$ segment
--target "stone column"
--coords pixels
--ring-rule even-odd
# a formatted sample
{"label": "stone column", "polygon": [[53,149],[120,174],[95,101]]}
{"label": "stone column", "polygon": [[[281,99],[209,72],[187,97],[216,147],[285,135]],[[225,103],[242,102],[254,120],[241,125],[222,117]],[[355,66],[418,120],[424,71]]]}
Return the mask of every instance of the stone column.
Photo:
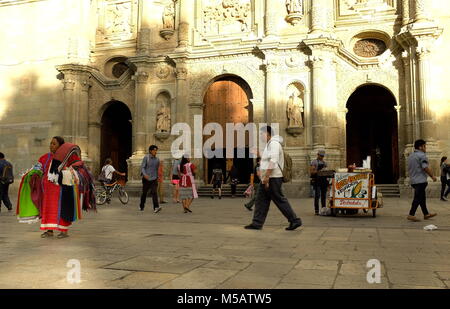
{"label": "stone column", "polygon": [[277,72],[278,66],[278,62],[275,58],[270,60],[268,60],[265,66],[266,74],[266,119],[267,123],[278,123],[280,120],[278,116],[279,113],[277,103],[278,98],[280,94],[280,88],[278,87]]}
{"label": "stone column", "polygon": [[146,117],[146,103],[148,99],[147,90],[147,83],[149,76],[147,72],[145,71],[138,70],[133,77],[135,82],[136,92],[134,108],[133,123],[133,157],[139,157],[144,156],[147,152],[145,125]]}
{"label": "stone column", "polygon": [[415,10],[414,15],[414,23],[420,23],[430,21],[429,12],[430,5],[429,0],[414,0],[414,6]]}
{"label": "stone column", "polygon": [[185,48],[189,45],[190,30],[190,26],[193,21],[193,15],[195,7],[195,4],[193,0],[180,0],[180,16],[178,32],[178,48]]}
{"label": "stone column", "polygon": [[409,24],[410,20],[410,0],[402,0],[402,25],[405,26]]}
{"label": "stone column", "polygon": [[435,136],[436,130],[434,120],[433,113],[430,107],[430,92],[429,85],[430,87],[431,77],[429,72],[430,66],[430,51],[425,48],[420,48],[416,50],[417,63],[418,67],[419,99],[419,122],[421,138],[425,139],[427,141],[437,141]]}
{"label": "stone column", "polygon": [[412,96],[412,86],[411,88],[412,83],[411,76],[412,78],[411,69],[411,59],[408,52],[404,52],[402,55],[404,70],[405,82],[404,80],[405,100],[404,104],[406,107],[406,122],[405,126],[406,136],[406,143],[408,148],[413,145],[416,134],[415,135],[414,120],[414,107],[413,105],[415,101]]}
{"label": "stone column", "polygon": [[73,118],[74,112],[74,91],[76,82],[74,78],[71,74],[66,73],[64,74],[63,85],[64,111],[63,120],[63,136],[66,141],[72,141],[75,134],[74,129],[74,122]]}
{"label": "stone column", "polygon": [[324,112],[325,112],[323,104],[324,104],[326,99],[325,95],[326,89],[323,84],[325,80],[325,74],[324,70],[325,68],[325,64],[324,60],[318,57],[311,57],[312,75],[312,109],[311,113],[312,119],[312,143],[314,148],[325,148],[326,131],[325,118]]}
{"label": "stone column", "polygon": [[143,1],[142,4],[142,9],[141,7],[142,12],[140,30],[138,34],[137,47],[139,55],[144,55],[149,53],[150,47],[150,41],[152,22],[152,5],[153,7],[152,1]]}
{"label": "stone column", "polygon": [[80,87],[78,113],[78,126],[76,142],[80,147],[82,152],[82,159],[87,163],[91,162],[91,158],[89,158],[88,147],[88,142],[89,128],[88,124],[89,118],[89,90],[91,86],[90,83],[89,76],[86,72],[80,76]]}
{"label": "stone column", "polygon": [[91,170],[95,175],[99,175],[102,162],[98,161],[100,157],[101,134],[101,123],[97,122],[89,122],[88,125],[89,134],[88,151],[90,157],[92,161],[89,166]]}
{"label": "stone column", "polygon": [[187,79],[188,71],[185,63],[181,62],[177,64],[176,72],[177,86],[177,90],[176,107],[177,115],[176,122],[183,123],[190,123],[188,118],[189,114],[188,107],[189,102],[188,99],[188,83]]}
{"label": "stone column", "polygon": [[311,34],[316,34],[324,32],[328,32],[332,22],[333,10],[332,11],[333,0],[323,0],[321,1],[312,1],[311,16]]}
{"label": "stone column", "polygon": [[275,36],[277,32],[276,25],[276,17],[277,19],[276,10],[274,9],[276,6],[276,2],[279,0],[266,0],[265,3],[265,36],[268,37]]}
{"label": "stone column", "polygon": [[[200,136],[195,136],[195,128],[202,128],[204,123],[196,123],[193,116],[202,116],[204,107],[203,102],[194,102],[188,104],[189,110],[188,112],[189,116],[189,120],[188,122],[190,126],[192,134],[191,145],[192,146],[191,161],[195,165],[197,169],[196,177],[197,184],[203,184],[204,180],[204,171],[203,148],[203,135],[199,137]],[[196,143],[196,139],[198,139],[198,143]],[[203,132],[202,130],[198,132]]]}

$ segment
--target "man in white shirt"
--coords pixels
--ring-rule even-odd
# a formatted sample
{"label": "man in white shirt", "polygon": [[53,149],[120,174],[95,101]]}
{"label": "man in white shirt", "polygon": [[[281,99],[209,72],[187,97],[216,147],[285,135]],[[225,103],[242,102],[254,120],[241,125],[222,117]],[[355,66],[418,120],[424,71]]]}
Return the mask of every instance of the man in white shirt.
{"label": "man in white shirt", "polygon": [[282,146],[283,138],[280,136],[273,136],[273,130],[269,125],[260,129],[264,139],[267,143],[261,158],[261,185],[259,186],[253,220],[252,224],[245,227],[246,229],[259,230],[263,227],[269,210],[270,202],[273,201],[281,212],[288,220],[290,224],[285,230],[293,231],[302,225],[302,221],[297,216],[282,191],[283,175],[282,171],[284,166],[284,155]]}
{"label": "man in white shirt", "polygon": [[127,174],[119,172],[112,166],[112,161],[109,157],[105,162],[105,166],[103,166],[102,171],[104,174],[107,181],[106,182],[107,184],[111,184],[112,182],[114,172],[115,173],[119,175],[124,176]]}

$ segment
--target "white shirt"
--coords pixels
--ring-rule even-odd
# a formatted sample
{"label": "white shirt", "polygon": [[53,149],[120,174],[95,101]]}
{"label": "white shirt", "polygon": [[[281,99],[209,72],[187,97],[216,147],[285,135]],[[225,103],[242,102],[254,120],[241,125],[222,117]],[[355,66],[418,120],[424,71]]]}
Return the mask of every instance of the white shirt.
{"label": "white shirt", "polygon": [[265,148],[262,155],[261,160],[261,177],[263,178],[266,174],[267,170],[272,166],[272,172],[269,178],[283,178],[282,170],[284,167],[284,156],[283,149],[281,145],[284,139],[280,136],[275,136],[270,139]]}
{"label": "white shirt", "polygon": [[113,173],[116,171],[114,167],[113,166],[108,164],[109,165],[105,165],[102,169],[102,173],[104,170],[105,176],[105,178],[108,180],[112,180],[113,176]]}

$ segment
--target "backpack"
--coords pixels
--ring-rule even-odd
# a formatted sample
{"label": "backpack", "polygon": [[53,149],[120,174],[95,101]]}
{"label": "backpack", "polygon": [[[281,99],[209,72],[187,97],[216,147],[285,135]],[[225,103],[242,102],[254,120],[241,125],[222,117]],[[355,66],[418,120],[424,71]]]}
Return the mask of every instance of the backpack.
{"label": "backpack", "polygon": [[12,169],[12,165],[9,163],[7,163],[4,167],[3,172],[0,178],[0,183],[5,184],[11,184],[14,182],[14,178]]}
{"label": "backpack", "polygon": [[105,183],[103,182],[107,182],[106,174],[105,169],[105,168],[102,168],[100,175],[99,175],[97,180],[100,182]]}
{"label": "backpack", "polygon": [[[284,162],[284,166],[282,170],[283,179],[283,183],[288,183],[292,181],[292,168],[293,162],[292,164],[292,159],[289,154],[285,151],[284,151],[283,147],[280,142],[280,146],[282,147],[283,151]],[[278,164],[280,168],[281,170],[281,168],[280,164]]]}

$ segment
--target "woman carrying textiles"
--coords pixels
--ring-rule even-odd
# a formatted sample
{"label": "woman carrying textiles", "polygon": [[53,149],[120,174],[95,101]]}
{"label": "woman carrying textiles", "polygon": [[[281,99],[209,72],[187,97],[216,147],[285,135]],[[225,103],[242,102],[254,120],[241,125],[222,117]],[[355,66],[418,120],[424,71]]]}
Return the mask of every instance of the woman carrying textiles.
{"label": "woman carrying textiles", "polygon": [[66,143],[62,137],[55,137],[51,140],[50,147],[50,152],[40,157],[33,169],[23,176],[20,188],[17,209],[17,213],[20,221],[23,222],[30,218],[30,207],[34,205],[41,220],[40,230],[46,231],[41,236],[42,238],[53,237],[53,230],[60,231],[58,238],[64,238],[68,237],[68,229],[71,224],[81,218],[81,210],[95,209],[95,199],[94,192],[93,177],[80,158],[81,154],[80,148],[77,145]]}

